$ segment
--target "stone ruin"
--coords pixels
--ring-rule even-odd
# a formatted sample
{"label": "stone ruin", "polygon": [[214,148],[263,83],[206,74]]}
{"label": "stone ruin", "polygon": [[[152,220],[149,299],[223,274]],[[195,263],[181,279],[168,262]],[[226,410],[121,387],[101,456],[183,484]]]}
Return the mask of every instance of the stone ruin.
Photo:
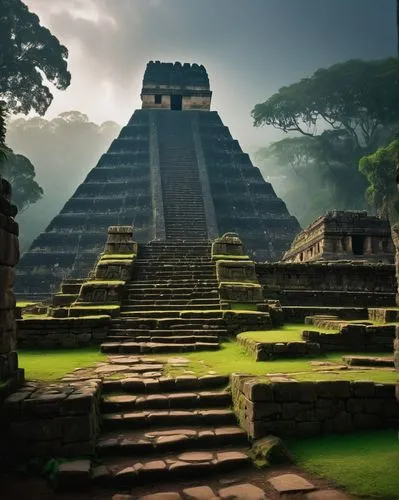
{"label": "stone ruin", "polygon": [[290,249],[283,255],[282,262],[311,262],[323,260],[329,261],[338,260],[345,260],[352,261],[359,260],[371,262],[394,263],[394,248],[389,221],[373,216],[367,215],[366,211],[341,211],[333,210],[318,218],[296,236]]}
{"label": "stone ruin", "polygon": [[248,253],[254,261],[278,260],[287,249],[300,228],[296,219],[289,214],[284,202],[277,197],[270,183],[266,182],[222,121],[217,111],[210,111],[211,94],[207,72],[203,66],[174,63],[149,62],[144,75],[142,93],[142,109],[135,111],[126,125],[60,212],[34,241],[29,250],[22,257],[17,270],[16,292],[20,298],[38,299],[47,297],[57,291],[62,281],[82,278],[90,271],[103,247],[107,227],[114,225],[133,225],[135,237],[138,243],[179,239],[187,241],[191,238],[209,241],[226,232],[238,232],[245,242]]}
{"label": "stone ruin", "polygon": [[0,176],[0,405],[8,393],[15,389],[19,385],[23,382],[23,370],[18,368],[18,358],[16,350],[17,338],[16,339],[15,305],[16,305],[13,290],[15,272],[14,268],[19,261],[18,224],[13,220],[18,211],[15,206],[11,204],[11,186],[7,181]]}
{"label": "stone ruin", "polygon": [[[299,226],[223,125],[217,113],[210,111],[211,94],[207,75],[203,66],[154,63],[148,64],[142,90],[142,106],[66,205],[22,260],[19,283],[25,296],[47,296],[62,280],[61,290],[53,295],[49,316],[18,321],[19,346],[49,348],[97,345],[114,360],[92,369],[77,369],[55,384],[31,383],[4,399],[0,450],[9,462],[38,458],[69,457],[58,469],[58,488],[79,490],[92,484],[119,488],[177,479],[248,467],[251,458],[241,448],[272,433],[284,437],[321,435],[325,433],[396,427],[399,409],[394,399],[394,385],[362,381],[329,380],[324,382],[300,382],[281,373],[259,378],[243,374],[165,377],[163,362],[141,354],[218,350],[221,340],[238,335],[238,342],[256,361],[331,352],[381,349],[391,353],[395,327],[388,324],[348,324],[348,320],[366,318],[383,323],[398,320],[399,314],[394,307],[396,286],[390,235],[385,222],[361,213],[330,212],[298,235],[282,262],[257,262],[264,258],[275,259],[284,252]],[[0,248],[0,290],[8,291],[0,300],[1,328],[0,380],[22,381],[16,358],[11,269],[18,259],[14,208],[9,203],[9,185],[2,183],[0,235],[8,244]],[[306,323],[302,342],[260,342],[240,337],[240,331],[269,330],[285,321]],[[340,333],[318,333],[311,326],[337,325]],[[117,459],[126,454],[132,457],[130,467]],[[126,439],[134,424],[138,440]],[[101,462],[75,458],[95,455]],[[370,360],[392,366],[392,359]],[[272,484],[285,483],[286,478],[279,475]],[[166,431],[153,430],[156,425],[171,427]],[[150,452],[159,454],[157,461],[145,455]],[[121,369],[127,377],[114,377]],[[317,490],[309,482],[304,489]],[[206,452],[184,451],[206,448]],[[254,491],[249,483],[243,491]],[[212,425],[212,431],[200,429]]]}

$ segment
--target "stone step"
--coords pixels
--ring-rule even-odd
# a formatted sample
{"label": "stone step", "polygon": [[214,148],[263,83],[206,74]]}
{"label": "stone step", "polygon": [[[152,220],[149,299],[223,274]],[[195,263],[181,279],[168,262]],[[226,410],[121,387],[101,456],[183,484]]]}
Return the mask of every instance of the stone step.
{"label": "stone step", "polygon": [[186,409],[216,407],[225,407],[232,404],[231,394],[227,391],[199,391],[195,392],[168,393],[145,395],[116,395],[112,394],[103,396],[102,400],[101,409],[103,413],[113,413],[111,412],[123,413],[129,410],[166,409]]}
{"label": "stone step", "polygon": [[220,336],[226,335],[227,331],[226,329],[198,329],[195,324],[193,329],[188,329],[184,328],[178,329],[145,329],[123,328],[116,327],[112,326],[109,331],[114,335],[134,337],[142,335],[157,336],[168,337],[172,337],[178,335],[181,337],[186,336],[190,337],[193,336],[200,336],[201,338],[205,335]]}
{"label": "stone step", "polygon": [[179,269],[192,269],[190,268],[212,269],[215,267],[214,263],[207,260],[202,260],[197,262],[193,262],[192,260],[185,262],[179,261],[179,259],[169,260],[171,261],[161,260],[158,261],[152,260],[137,259],[134,264],[138,267],[154,268]]}
{"label": "stone step", "polygon": [[194,278],[186,279],[176,278],[175,276],[171,276],[168,278],[158,278],[158,280],[152,279],[144,280],[138,279],[128,283],[124,288],[126,290],[142,287],[149,287],[153,286],[166,287],[183,288],[183,287],[192,289],[193,291],[199,289],[203,287],[215,289],[218,287],[218,283],[214,275],[210,278],[204,279],[192,279]]}
{"label": "stone step", "polygon": [[212,343],[219,344],[219,337],[212,335],[199,335],[195,336],[191,335],[173,336],[162,336],[148,335],[138,334],[133,336],[123,335],[115,335],[112,331],[112,333],[108,335],[107,342],[135,342],[142,343],[173,344],[193,344],[198,342],[207,343]]}
{"label": "stone step", "polygon": [[178,308],[180,304],[191,305],[196,306],[197,304],[203,306],[208,305],[212,305],[219,306],[220,302],[219,298],[205,298],[201,297],[197,298],[188,297],[187,299],[171,297],[163,297],[158,295],[151,298],[147,298],[142,296],[131,299],[123,299],[123,305],[142,306],[142,309],[145,309],[149,305],[157,306],[170,305],[176,305]]}
{"label": "stone step", "polygon": [[199,310],[218,309],[220,304],[219,302],[215,303],[194,303],[180,302],[181,301],[173,303],[167,304],[152,304],[154,303],[146,304],[137,304],[131,305],[122,303],[121,310],[123,312],[147,312],[154,311],[161,312],[159,311],[194,310]]}
{"label": "stone step", "polygon": [[209,276],[215,279],[216,273],[214,266],[209,266],[208,268],[198,267],[193,266],[189,269],[190,268],[180,268],[176,267],[174,270],[172,267],[165,266],[161,267],[163,268],[146,266],[140,267],[138,266],[134,268],[137,274],[143,274],[150,275],[152,274],[158,276],[174,274],[172,275],[184,278],[185,274],[189,277],[194,276],[198,276],[200,279],[203,275],[207,277]]}
{"label": "stone step", "polygon": [[135,377],[130,377],[122,379],[108,380],[103,381],[103,394],[116,393],[132,394],[136,396],[139,394],[158,394],[182,393],[204,391],[212,391],[216,389],[224,390],[229,382],[229,376],[225,375],[207,375],[199,377],[191,375],[184,375],[175,377],[162,377],[158,379],[146,379]]}
{"label": "stone step", "polygon": [[176,289],[164,289],[160,290],[156,289],[144,290],[140,290],[138,289],[133,292],[130,292],[123,298],[124,302],[134,301],[138,299],[169,299],[167,298],[173,299],[186,300],[199,299],[203,301],[205,299],[218,299],[219,295],[218,291],[216,290],[207,291],[203,292],[199,291],[194,291],[176,292]]}
{"label": "stone step", "polygon": [[218,343],[210,342],[180,343],[170,343],[140,342],[109,342],[101,344],[100,349],[102,353],[127,354],[137,354],[160,353],[196,352],[210,350],[218,350],[220,347]]}
{"label": "stone step", "polygon": [[100,438],[97,444],[97,451],[99,456],[108,456],[112,455],[123,456],[129,455],[134,456],[143,456],[155,453],[167,453],[175,451],[194,450],[215,448],[234,445],[244,446],[248,446],[248,440],[245,432],[239,426],[223,427],[214,427],[209,426],[198,428],[194,427],[170,429],[166,429],[162,427],[156,427],[150,430],[140,430],[121,433],[113,432],[104,433]]}
{"label": "stone step", "polygon": [[239,469],[240,473],[250,466],[251,461],[244,448],[236,448],[230,449],[222,448],[217,450],[185,452],[178,455],[164,455],[153,457],[149,460],[139,460],[127,457],[104,457],[103,466],[99,466],[99,471],[93,470],[93,474],[102,485],[130,488],[135,485],[152,484],[163,481],[178,481],[185,478],[208,477],[213,474],[220,474]]}
{"label": "stone step", "polygon": [[344,356],[342,358],[346,365],[351,366],[376,367],[380,367],[395,368],[393,357],[385,357],[363,356],[356,356],[350,355],[352,356]]}
{"label": "stone step", "polygon": [[213,408],[209,409],[203,409],[167,410],[155,409],[139,411],[133,411],[113,413],[103,413],[101,417],[103,429],[123,429],[146,428],[152,426],[172,426],[174,427],[184,425],[196,426],[209,425],[236,425],[236,417],[232,410],[224,408]]}
{"label": "stone step", "polygon": [[182,291],[193,293],[196,292],[208,292],[217,290],[217,281],[215,280],[200,281],[196,280],[185,280],[181,281],[177,280],[166,280],[146,282],[147,281],[129,281],[124,287],[124,291],[130,291],[134,292],[141,289],[143,292],[150,291],[176,290],[177,292]]}
{"label": "stone step", "polygon": [[129,317],[123,316],[112,321],[112,328],[128,328],[150,330],[157,329],[166,330],[179,330],[183,329],[194,330],[201,330],[209,333],[215,329],[220,329],[225,330],[225,321],[221,318],[207,318],[205,322],[203,318],[180,318],[180,311],[171,313],[167,312],[170,317],[164,317],[164,312],[159,313],[162,317],[140,317]]}

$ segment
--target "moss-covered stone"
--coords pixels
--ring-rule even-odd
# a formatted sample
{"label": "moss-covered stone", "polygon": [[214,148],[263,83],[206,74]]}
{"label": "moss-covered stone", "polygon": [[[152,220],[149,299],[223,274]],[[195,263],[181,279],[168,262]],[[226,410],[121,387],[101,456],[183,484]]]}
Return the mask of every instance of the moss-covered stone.
{"label": "moss-covered stone", "polygon": [[253,445],[251,451],[251,455],[256,466],[260,468],[264,468],[269,466],[287,464],[293,463],[294,461],[289,451],[283,441],[279,438],[275,436],[267,436],[256,441]]}

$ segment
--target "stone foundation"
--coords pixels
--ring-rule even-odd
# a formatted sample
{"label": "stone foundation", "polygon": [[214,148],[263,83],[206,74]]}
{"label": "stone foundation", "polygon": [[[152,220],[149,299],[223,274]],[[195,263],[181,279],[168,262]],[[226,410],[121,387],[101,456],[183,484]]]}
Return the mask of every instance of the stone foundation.
{"label": "stone foundation", "polygon": [[353,324],[349,324],[342,327],[339,333],[321,333],[317,331],[307,330],[303,331],[302,336],[305,341],[319,344],[321,352],[327,353],[332,352],[392,352],[392,345],[395,335],[395,325],[383,325],[377,326],[373,325]]}
{"label": "stone foundation", "polygon": [[396,285],[395,266],[390,264],[365,264],[349,262],[319,263],[283,263],[256,263],[256,271],[259,281],[263,288],[263,294],[266,299],[278,299],[283,306],[305,306],[368,307],[384,307],[395,306]]}
{"label": "stone foundation", "polygon": [[357,308],[353,307],[349,308],[342,307],[298,306],[283,306],[282,308],[284,315],[284,321],[287,323],[299,323],[303,324],[305,322],[305,318],[312,316],[325,314],[338,316],[341,320],[363,320],[368,317],[368,312],[367,308]]}
{"label": "stone foundation", "polygon": [[62,348],[85,347],[91,345],[99,345],[107,339],[111,320],[109,316],[102,316],[94,318],[38,318],[17,320],[18,336],[18,348]]}
{"label": "stone foundation", "polygon": [[270,330],[273,328],[272,321],[270,314],[266,312],[236,311],[225,311],[223,314],[223,319],[229,335],[234,336],[245,331],[255,331]]}
{"label": "stone foundation", "polygon": [[273,342],[261,342],[248,338],[238,336],[237,341],[245,350],[249,354],[257,361],[265,361],[278,358],[293,358],[307,356],[314,356],[320,353],[320,344],[313,342]]}
{"label": "stone foundation", "polygon": [[100,410],[101,382],[97,380],[87,380],[70,384],[50,384],[44,387],[39,384],[30,383],[11,395],[5,400],[1,416],[2,420],[1,425],[6,431],[0,443],[0,456],[7,457],[7,464],[15,460],[41,457],[45,458],[86,456],[95,454],[95,447],[100,424]]}
{"label": "stone foundation", "polygon": [[287,381],[283,382],[266,382],[246,375],[232,374],[231,379],[234,407],[241,425],[253,440],[272,434],[280,437],[301,436],[314,436],[332,432],[343,433],[361,430],[397,428],[397,420],[399,416],[399,403],[395,398],[395,384],[378,384],[366,381],[330,381],[308,382]]}

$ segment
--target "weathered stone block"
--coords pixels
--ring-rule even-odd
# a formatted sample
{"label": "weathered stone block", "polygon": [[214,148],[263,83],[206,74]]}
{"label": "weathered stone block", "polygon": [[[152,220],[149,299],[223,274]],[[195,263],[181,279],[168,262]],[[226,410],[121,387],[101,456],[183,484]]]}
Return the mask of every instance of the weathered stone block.
{"label": "weathered stone block", "polygon": [[[216,268],[217,278],[220,283],[223,282],[244,283],[248,282],[251,283],[257,283],[258,281],[255,270],[255,263],[252,261],[241,261],[223,260],[219,260],[216,264]],[[263,300],[260,296],[258,301]]]}
{"label": "weathered stone block", "polygon": [[216,238],[212,244],[212,256],[221,255],[245,256],[245,254],[242,241],[236,233],[225,233],[223,236]]}
{"label": "weathered stone block", "polygon": [[244,382],[243,387],[243,392],[247,399],[251,401],[262,402],[269,402],[274,400],[272,385],[266,382],[260,382],[256,380],[250,380]]}

